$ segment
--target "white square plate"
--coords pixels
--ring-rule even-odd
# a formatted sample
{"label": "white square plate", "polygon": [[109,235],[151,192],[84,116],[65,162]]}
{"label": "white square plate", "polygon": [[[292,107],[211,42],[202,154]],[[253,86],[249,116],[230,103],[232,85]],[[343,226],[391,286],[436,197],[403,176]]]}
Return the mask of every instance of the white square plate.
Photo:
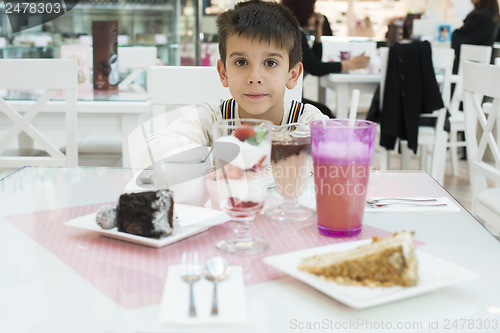
{"label": "white square plate", "polygon": [[204,208],[202,207],[179,204],[174,204],[174,214],[176,217],[174,223],[174,232],[170,235],[159,239],[140,236],[118,231],[116,227],[108,230],[101,228],[96,222],[96,213],[89,214],[66,222],[65,225],[71,226],[96,232],[104,236],[126,241],[150,247],[159,248],[176,242],[207,230],[211,227],[229,221],[230,219],[229,215],[221,211]]}
{"label": "white square plate", "polygon": [[305,257],[326,253],[343,251],[357,247],[371,242],[371,240],[362,240],[345,243],[331,245],[303,250],[264,258],[265,263],[307,284],[333,298],[353,308],[360,309],[374,306],[419,295],[436,290],[443,287],[473,279],[478,278],[479,274],[420,251],[416,251],[418,262],[419,281],[417,285],[412,287],[379,287],[373,288],[362,286],[354,286],[342,285],[332,281],[328,281],[310,273],[300,271],[297,266],[301,259]]}

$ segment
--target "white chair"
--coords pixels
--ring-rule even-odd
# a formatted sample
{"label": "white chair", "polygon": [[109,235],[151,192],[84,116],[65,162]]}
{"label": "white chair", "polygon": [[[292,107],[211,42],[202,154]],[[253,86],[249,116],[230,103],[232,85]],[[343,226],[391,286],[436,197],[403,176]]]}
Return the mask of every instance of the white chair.
{"label": "white chair", "polygon": [[[373,155],[379,164],[378,166],[379,170],[389,170],[389,152],[383,147],[379,145],[380,139],[380,125],[378,125],[377,128],[375,143]],[[378,49],[379,56],[381,63],[381,72],[379,94],[379,104],[380,110],[382,110],[383,102],[383,93],[385,86],[385,80],[387,69],[387,65],[389,53],[389,47],[382,47]]]}
{"label": "white chair", "polygon": [[[9,90],[36,91],[44,90],[43,94],[35,101],[25,113],[15,109],[15,103],[6,101],[0,97],[0,112],[6,115],[14,123],[0,139],[0,154],[5,154],[15,141],[16,137],[24,135],[28,137],[29,147],[43,151],[45,156],[32,156],[19,149],[16,157],[12,154],[0,156],[0,168],[6,168],[21,167],[26,165],[41,166],[74,166],[78,165],[77,136],[76,93],[77,85],[77,64],[75,59],[0,59],[0,88]],[[66,149],[64,154],[56,143],[41,132],[35,127],[33,120],[39,113],[62,89],[63,96],[57,96],[57,102],[65,105],[65,119]]]}
{"label": "white chair", "polygon": [[162,115],[167,112],[185,105],[196,104],[202,104],[208,102],[214,102],[231,98],[230,90],[222,86],[218,73],[215,67],[198,66],[153,66],[149,69],[148,76],[148,89],[151,96],[152,110],[152,115],[155,120],[152,125],[151,131],[154,131],[167,125],[162,120]]}
{"label": "white chair", "polygon": [[[436,119],[435,126],[419,126],[418,142],[420,157],[420,168],[429,172],[439,183],[443,184],[444,180],[446,160],[446,147],[448,139],[448,134],[444,129],[447,110],[450,104],[452,70],[454,55],[453,49],[449,48],[432,48],[432,58],[434,70],[442,76],[442,80],[440,83],[441,96],[443,100],[444,108],[435,111],[429,115],[421,115],[421,117],[432,117]],[[409,154],[402,154],[402,157],[407,160],[405,166],[409,166]],[[409,150],[403,150],[405,153]]]}
{"label": "white chair", "polygon": [[[468,163],[470,171],[470,180],[472,188],[472,214],[496,236],[500,236],[500,132],[498,128],[500,124],[500,67],[492,65],[464,62],[462,65],[464,101],[465,132],[468,156]],[[482,102],[485,96],[493,99],[489,113],[485,114]]]}
{"label": "white chair", "polygon": [[119,90],[123,91],[130,88],[137,92],[145,92],[145,89],[139,85],[132,83],[143,73],[147,73],[148,69],[156,64],[157,54],[157,47],[118,47],[118,54],[119,72],[131,72],[128,76],[119,83]]}
{"label": "white chair", "polygon": [[454,92],[449,109],[450,115],[449,119],[450,123],[450,129],[448,146],[451,153],[452,169],[454,177],[458,175],[458,148],[467,146],[464,140],[458,142],[458,132],[465,130],[464,112],[460,110],[460,104],[463,100],[463,91],[462,67],[464,61],[471,61],[486,64],[491,62],[492,47],[488,46],[471,45],[463,44],[460,50],[460,61],[458,71],[459,78],[456,84]]}
{"label": "white chair", "polygon": [[153,105],[174,105],[201,104],[207,102],[214,102],[231,97],[229,89],[223,87],[220,81],[218,73],[215,67],[193,66],[154,66],[149,69],[148,78],[148,85]]}

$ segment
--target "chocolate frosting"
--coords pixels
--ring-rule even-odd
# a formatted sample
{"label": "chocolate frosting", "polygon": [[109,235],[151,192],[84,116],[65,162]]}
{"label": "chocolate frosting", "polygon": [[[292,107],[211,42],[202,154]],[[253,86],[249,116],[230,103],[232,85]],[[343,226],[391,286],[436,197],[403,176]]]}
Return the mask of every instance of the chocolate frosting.
{"label": "chocolate frosting", "polygon": [[275,163],[288,157],[292,155],[299,155],[302,151],[306,151],[306,153],[310,154],[310,139],[308,138],[298,140],[290,141],[273,141],[272,144],[271,156],[271,160]]}

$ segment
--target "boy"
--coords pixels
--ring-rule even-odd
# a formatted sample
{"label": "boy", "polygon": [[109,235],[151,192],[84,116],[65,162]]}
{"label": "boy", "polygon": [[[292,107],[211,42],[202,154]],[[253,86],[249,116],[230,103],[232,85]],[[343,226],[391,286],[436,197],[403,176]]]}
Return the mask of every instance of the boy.
{"label": "boy", "polygon": [[224,118],[242,119],[247,118],[265,119],[279,125],[295,122],[307,124],[316,119],[328,119],[318,109],[311,105],[290,101],[284,102],[285,88],[291,89],[295,87],[302,73],[301,52],[301,37],[297,21],[289,10],[274,2],[254,0],[246,2],[238,3],[235,8],[220,14],[217,19],[219,35],[219,50],[221,58],[216,64],[223,87],[228,87],[233,98],[216,104],[208,104],[174,121],[164,129],[153,134],[148,138],[147,143],[156,162],[176,151],[183,150],[201,145],[211,145],[213,124]]}

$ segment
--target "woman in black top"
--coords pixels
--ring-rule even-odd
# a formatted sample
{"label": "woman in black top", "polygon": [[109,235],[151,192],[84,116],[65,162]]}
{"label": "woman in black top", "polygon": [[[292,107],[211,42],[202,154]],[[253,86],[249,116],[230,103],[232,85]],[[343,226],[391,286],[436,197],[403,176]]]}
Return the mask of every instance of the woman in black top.
{"label": "woman in black top", "polygon": [[[322,49],[321,38],[323,30],[324,16],[314,12],[314,8],[316,0],[282,0],[281,3],[290,9],[297,19],[301,27],[302,37],[302,47],[304,71],[313,75],[319,76],[334,73],[345,73],[351,70],[365,68],[368,64],[370,58],[363,54],[352,58],[348,60],[343,60],[339,62],[322,62]],[[309,25],[309,21],[315,15],[316,21],[314,32],[315,39],[312,48],[309,46],[306,34],[304,28]]]}
{"label": "woman in black top", "polygon": [[[342,60],[339,62],[322,62],[322,48],[321,37],[323,32],[324,18],[322,14],[315,13],[314,9],[316,0],[281,0],[281,4],[290,9],[297,19],[300,27],[302,38],[302,49],[304,73],[317,76],[321,76],[333,73],[345,73],[351,70],[365,68],[368,64],[370,58],[364,54],[359,55],[348,60]],[[315,16],[315,22],[314,35],[315,39],[312,48],[309,45],[307,36],[304,28],[310,26],[310,19]],[[320,103],[304,99],[303,101],[314,105],[320,109],[323,113],[331,117],[331,112],[326,106]]]}
{"label": "woman in black top", "polygon": [[318,22],[317,20],[319,19],[319,23],[323,20],[322,27],[322,36],[333,36],[333,32],[331,28],[330,23],[328,19],[325,15],[317,13],[313,13],[315,14],[309,18],[307,27],[304,27],[308,35],[314,35]]}
{"label": "woman in black top", "polygon": [[474,9],[467,15],[461,28],[455,30],[452,35],[452,46],[455,51],[455,59],[453,71],[457,74],[460,52],[460,48],[462,44],[482,45],[491,46],[494,42],[498,30],[499,8],[497,0],[471,0],[471,2],[474,6]]}

